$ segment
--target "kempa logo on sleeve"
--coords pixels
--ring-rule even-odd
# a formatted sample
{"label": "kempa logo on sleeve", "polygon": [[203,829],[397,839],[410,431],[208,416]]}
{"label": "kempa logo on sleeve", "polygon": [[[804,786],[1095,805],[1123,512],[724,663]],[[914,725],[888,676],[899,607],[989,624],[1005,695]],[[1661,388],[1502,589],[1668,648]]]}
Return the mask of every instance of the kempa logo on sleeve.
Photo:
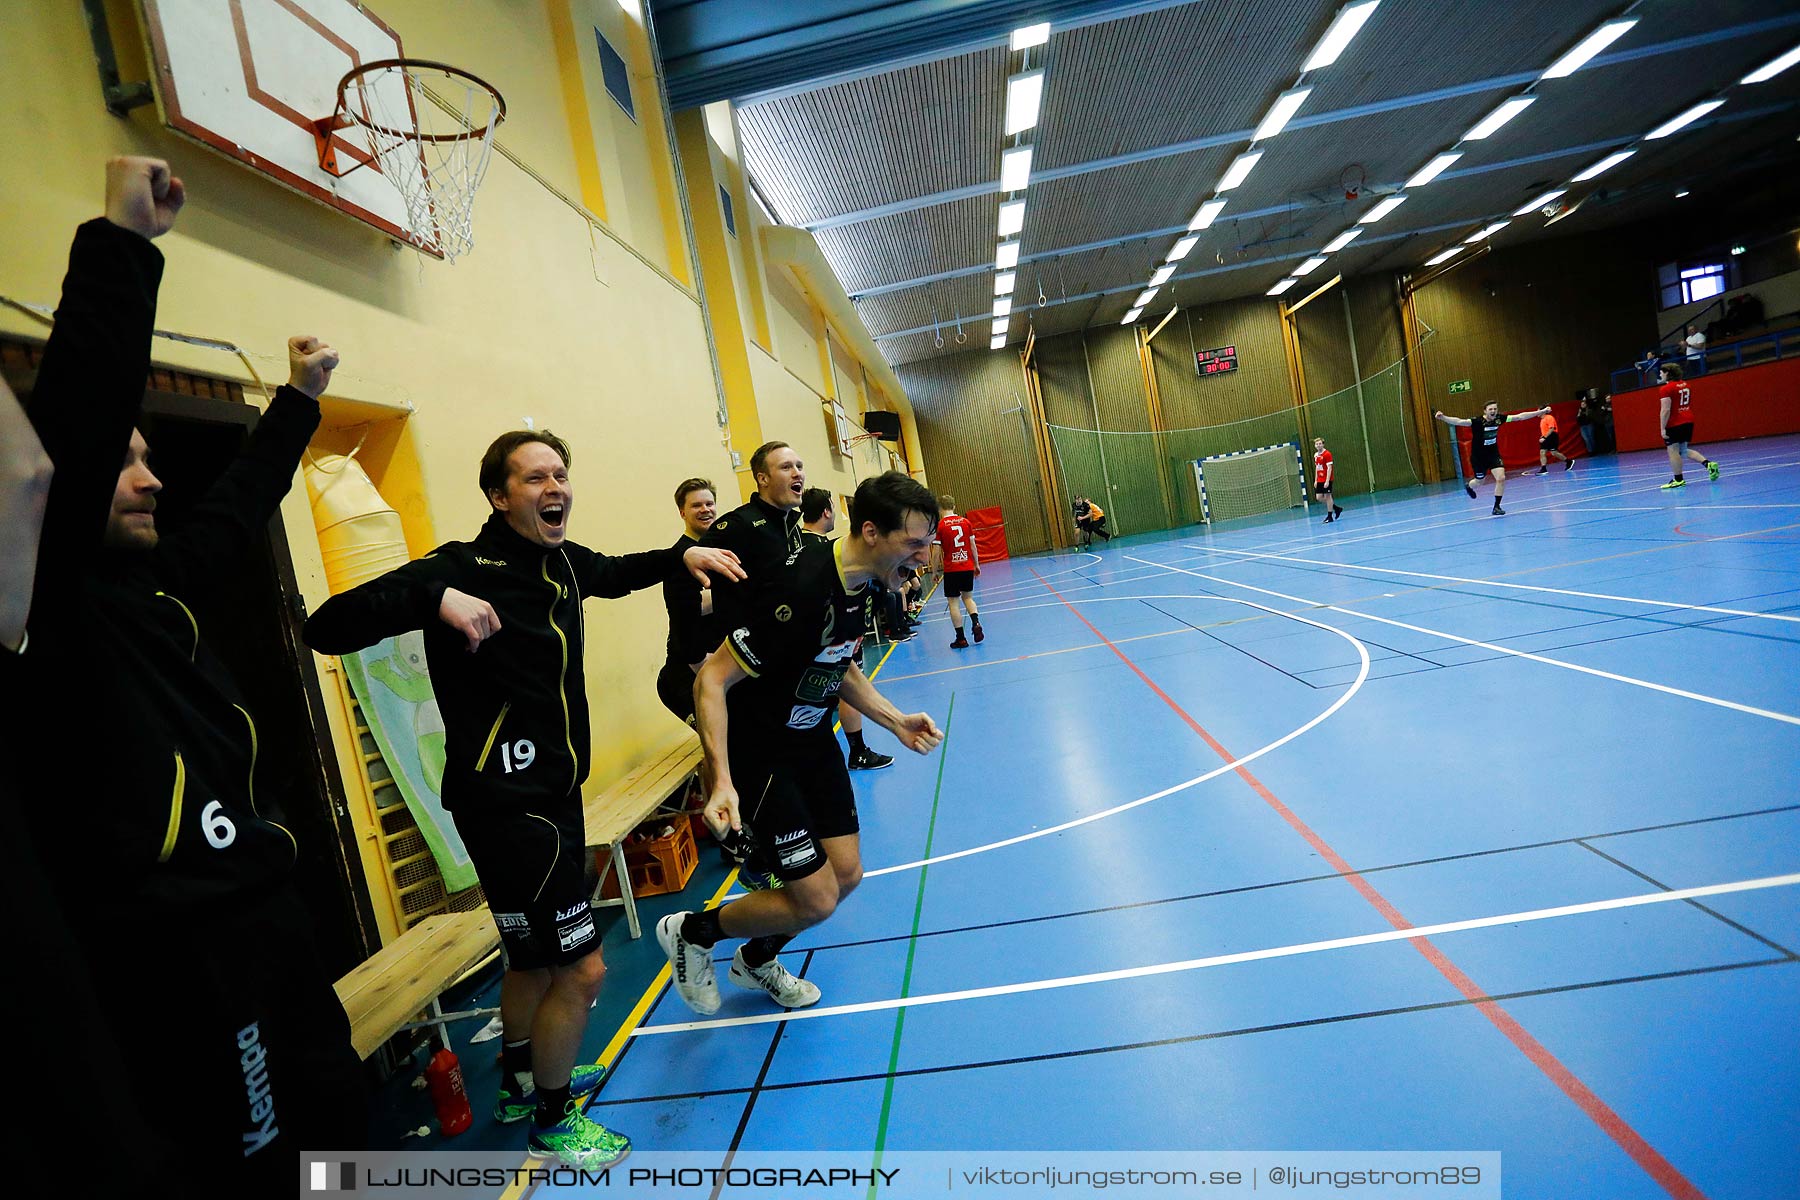
{"label": "kempa logo on sleeve", "polygon": [[248,1157],[271,1143],[281,1133],[275,1122],[275,1114],[266,1061],[267,1053],[260,1040],[259,1023],[253,1023],[238,1032],[236,1039],[246,1088],[250,1127],[242,1136],[244,1145],[243,1156]]}

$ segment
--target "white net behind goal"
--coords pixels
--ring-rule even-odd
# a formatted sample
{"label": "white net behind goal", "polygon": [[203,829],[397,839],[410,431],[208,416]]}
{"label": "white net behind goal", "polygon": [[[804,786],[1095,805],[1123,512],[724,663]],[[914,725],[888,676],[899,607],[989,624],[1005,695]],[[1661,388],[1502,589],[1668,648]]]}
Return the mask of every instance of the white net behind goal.
{"label": "white net behind goal", "polygon": [[1283,444],[1193,460],[1193,465],[1199,494],[1202,520],[1208,522],[1256,515],[1308,504],[1299,453],[1293,443]]}

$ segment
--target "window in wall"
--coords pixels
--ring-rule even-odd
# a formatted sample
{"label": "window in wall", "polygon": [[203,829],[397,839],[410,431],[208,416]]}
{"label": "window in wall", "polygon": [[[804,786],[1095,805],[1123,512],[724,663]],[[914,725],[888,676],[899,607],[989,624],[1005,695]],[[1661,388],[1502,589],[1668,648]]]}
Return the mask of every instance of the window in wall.
{"label": "window in wall", "polygon": [[1667,309],[1717,296],[1735,285],[1735,262],[1715,261],[1691,261],[1686,263],[1672,263],[1663,265],[1658,271],[1658,282],[1661,308]]}
{"label": "window in wall", "polygon": [[596,27],[594,31],[596,37],[602,68],[604,87],[628,116],[635,121],[635,111],[631,92],[629,71],[623,59],[600,30]]}
{"label": "window in wall", "polygon": [[727,230],[733,237],[737,236],[735,225],[735,218],[732,200],[730,193],[724,185],[720,185],[719,189],[725,226]]}

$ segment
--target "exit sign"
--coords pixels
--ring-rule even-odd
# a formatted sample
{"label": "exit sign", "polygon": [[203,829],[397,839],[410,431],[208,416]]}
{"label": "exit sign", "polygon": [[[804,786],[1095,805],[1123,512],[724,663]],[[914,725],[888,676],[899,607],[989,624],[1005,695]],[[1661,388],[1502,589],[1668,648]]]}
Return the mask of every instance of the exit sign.
{"label": "exit sign", "polygon": [[1465,393],[1472,390],[1472,382],[1469,380],[1452,381],[1449,386],[1449,390],[1450,394]]}

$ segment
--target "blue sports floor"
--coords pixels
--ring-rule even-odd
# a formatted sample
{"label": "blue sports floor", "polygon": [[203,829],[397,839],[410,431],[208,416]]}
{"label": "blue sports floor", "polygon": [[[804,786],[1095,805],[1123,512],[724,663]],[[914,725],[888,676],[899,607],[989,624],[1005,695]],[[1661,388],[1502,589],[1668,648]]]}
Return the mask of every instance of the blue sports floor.
{"label": "blue sports floor", "polygon": [[1510,479],[1504,519],[1451,484],[1352,499],[1338,525],[1299,512],[988,565],[977,588],[988,640],[955,652],[939,596],[920,635],[883,660],[876,684],[903,709],[930,711],[949,736],[939,752],[857,780],[867,878],[829,923],[798,938],[783,959],[825,991],[820,1006],[787,1020],[762,997],[726,985],[722,1012],[697,1021],[659,978],[590,1115],[653,1150],[999,1150],[1497,1149],[1509,1198],[1773,1197],[1800,1191],[1800,437],[1713,446],[1725,475],[1668,493],[1662,453],[1580,461],[1574,472]]}

